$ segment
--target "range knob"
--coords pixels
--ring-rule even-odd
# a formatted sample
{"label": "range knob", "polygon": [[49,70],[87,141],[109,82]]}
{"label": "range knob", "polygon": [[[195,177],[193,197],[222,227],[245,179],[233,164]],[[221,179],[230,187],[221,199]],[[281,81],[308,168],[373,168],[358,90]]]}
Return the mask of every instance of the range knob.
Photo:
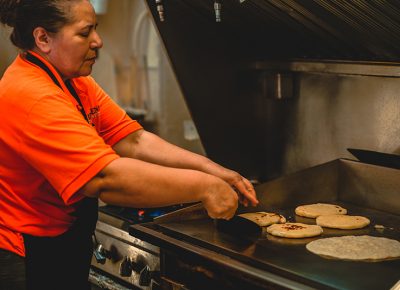
{"label": "range knob", "polygon": [[126,256],[121,263],[120,266],[119,272],[122,277],[130,277],[132,274],[134,272],[139,274],[139,285],[142,286],[149,286],[151,283],[153,279],[157,279],[159,275],[159,271],[151,271],[150,267],[146,263],[143,257],[138,255],[137,262],[133,261],[130,257]]}
{"label": "range knob", "polygon": [[93,251],[93,253],[95,257],[97,262],[101,264],[104,264],[106,262],[106,258],[110,257],[109,256],[109,252],[104,248],[102,244],[99,243]]}
{"label": "range knob", "polygon": [[136,261],[133,261],[131,257],[127,256],[125,256],[120,265],[119,271],[120,275],[124,277],[130,277],[134,271],[140,275],[147,266],[149,272],[151,270],[150,269],[146,262],[146,261],[143,256],[138,255],[136,259]]}
{"label": "range knob", "polygon": [[123,260],[120,265],[119,272],[122,277],[127,277],[131,276],[132,272],[132,262],[130,258],[126,256]]}
{"label": "range knob", "polygon": [[139,285],[144,286],[149,286],[151,281],[152,276],[151,273],[150,268],[149,266],[145,266],[140,272],[139,281]]}

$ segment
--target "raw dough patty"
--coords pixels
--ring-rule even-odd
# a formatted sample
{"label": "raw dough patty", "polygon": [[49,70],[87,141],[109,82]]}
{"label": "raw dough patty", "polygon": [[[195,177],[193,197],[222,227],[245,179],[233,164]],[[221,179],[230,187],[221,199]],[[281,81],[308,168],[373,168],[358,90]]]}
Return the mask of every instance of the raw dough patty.
{"label": "raw dough patty", "polygon": [[322,215],[341,214],[343,215],[347,213],[347,210],[337,205],[331,204],[321,203],[317,203],[315,204],[311,204],[298,206],[295,210],[295,213],[300,216],[312,218],[315,218]]}
{"label": "raw dough patty", "polygon": [[321,226],[324,227],[342,229],[359,229],[364,227],[370,224],[370,220],[367,218],[360,216],[340,215],[334,214],[336,215],[326,215],[318,216],[316,219],[316,224]]}

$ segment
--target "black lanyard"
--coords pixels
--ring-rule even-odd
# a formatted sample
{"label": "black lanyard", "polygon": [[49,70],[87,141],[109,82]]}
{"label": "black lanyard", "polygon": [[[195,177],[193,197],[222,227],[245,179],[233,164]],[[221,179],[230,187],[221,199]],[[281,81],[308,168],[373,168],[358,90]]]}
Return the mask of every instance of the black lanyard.
{"label": "black lanyard", "polygon": [[[54,285],[58,285],[60,281],[63,281],[60,289],[89,289],[88,284],[88,278],[91,258],[93,251],[93,245],[92,236],[95,229],[98,216],[98,199],[86,197],[75,204],[75,211],[70,214],[76,217],[76,219],[72,226],[64,233],[55,237],[41,237],[25,234],[23,234],[26,255],[25,260],[26,281],[28,285],[28,289],[53,289]],[[27,60],[43,69],[51,78],[58,87],[62,88],[56,77],[44,63],[34,55],[27,53],[26,56]],[[89,124],[89,122],[78,95],[69,80],[64,82],[71,94],[79,104],[78,109]],[[54,267],[58,262],[58,257],[61,250],[62,260],[60,267]],[[68,271],[69,277],[65,281],[65,275]]]}
{"label": "black lanyard", "polygon": [[[61,85],[55,76],[51,71],[40,59],[28,52],[26,54],[26,59],[32,63],[35,64],[44,70],[51,78],[56,85],[62,89]],[[78,103],[78,109],[81,113],[87,122],[90,123],[86,114],[84,110],[84,108],[78,95],[71,83],[70,80],[68,80],[64,82],[68,90]]]}

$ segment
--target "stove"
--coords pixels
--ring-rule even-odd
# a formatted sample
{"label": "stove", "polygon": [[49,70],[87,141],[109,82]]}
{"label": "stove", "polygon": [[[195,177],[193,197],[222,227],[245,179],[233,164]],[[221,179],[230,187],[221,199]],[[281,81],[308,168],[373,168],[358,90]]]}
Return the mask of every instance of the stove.
{"label": "stove", "polygon": [[92,258],[92,269],[90,274],[90,278],[91,283],[107,289],[158,289],[158,282],[160,266],[160,261],[159,248],[153,245],[136,238],[128,233],[129,226],[143,223],[150,222],[157,218],[186,207],[187,205],[180,204],[167,207],[143,209],[144,208],[129,208],[107,205],[99,207],[99,216],[93,240],[94,244],[94,254]]}
{"label": "stove", "polygon": [[311,253],[306,248],[306,244],[313,240],[335,236],[366,235],[400,240],[400,227],[399,170],[360,162],[348,159],[338,159],[278,178],[261,184],[255,187],[260,202],[255,208],[239,206],[238,213],[259,211],[276,212],[286,217],[288,221],[315,224],[315,219],[305,218],[296,215],[294,210],[298,205],[321,202],[337,204],[347,209],[349,214],[364,216],[371,220],[371,224],[364,228],[354,230],[324,229],[320,237],[299,239],[290,239],[273,237],[266,232],[248,234],[246,224],[234,223],[235,231],[223,229],[198,208],[199,215],[194,214],[193,207],[169,214],[168,219],[161,217],[150,223],[132,225],[129,230],[132,235],[160,247],[160,282],[162,289],[189,289],[193,290],[214,289],[235,290],[250,289],[254,290],[287,289],[309,290],[324,289],[371,290],[380,289],[398,289],[400,274],[400,259],[375,262],[348,261],[336,259],[327,259]]}
{"label": "stove", "polygon": [[127,223],[132,224],[142,223],[147,222],[151,222],[156,218],[172,212],[185,207],[182,203],[178,205],[174,205],[165,207],[151,208],[131,208],[115,206],[107,205],[99,207],[99,212],[103,213],[122,220]]}

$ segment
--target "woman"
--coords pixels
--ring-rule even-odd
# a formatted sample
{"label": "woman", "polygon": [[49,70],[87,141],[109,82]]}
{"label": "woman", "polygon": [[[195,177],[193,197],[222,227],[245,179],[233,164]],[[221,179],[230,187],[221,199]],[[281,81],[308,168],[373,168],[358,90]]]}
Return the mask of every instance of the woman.
{"label": "woman", "polygon": [[97,198],[109,204],[136,207],[155,207],[198,201],[202,202],[210,217],[228,219],[234,215],[238,200],[237,191],[245,206],[258,204],[254,190],[249,181],[233,171],[225,168],[204,157],[179,148],[146,131],[136,122],[130,119],[89,76],[102,42],[96,31],[97,24],[93,8],[88,0],[0,0],[0,21],[12,27],[11,41],[22,51],[5,73],[0,82],[0,289],[45,289],[86,289],[92,249],[91,237],[97,218]]}

